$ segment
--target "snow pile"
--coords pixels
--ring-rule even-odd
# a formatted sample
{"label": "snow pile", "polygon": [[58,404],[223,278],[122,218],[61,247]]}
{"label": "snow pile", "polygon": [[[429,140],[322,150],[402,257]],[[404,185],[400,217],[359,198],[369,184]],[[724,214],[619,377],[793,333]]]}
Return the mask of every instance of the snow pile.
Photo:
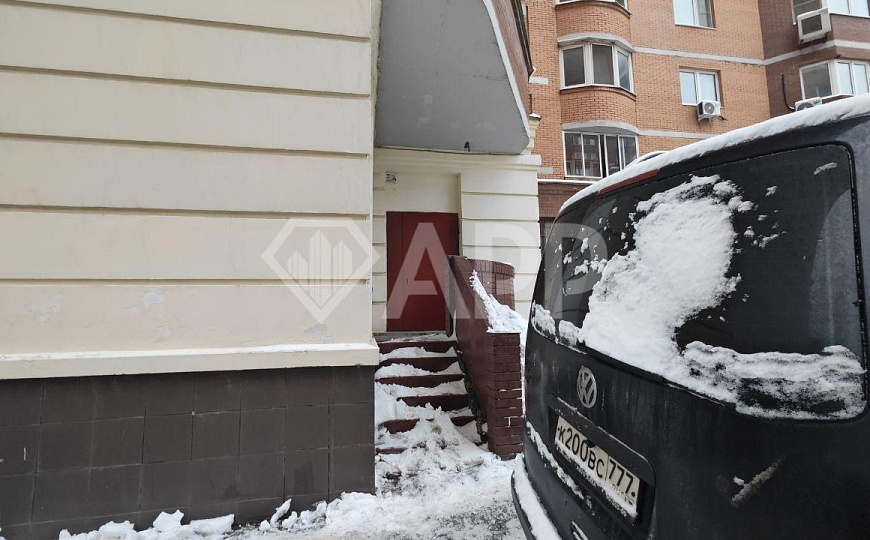
{"label": "snow pile", "polygon": [[446,414],[438,412],[432,420],[422,421],[412,430],[404,434],[413,447],[400,454],[379,456],[376,471],[377,494],[346,493],[329,504],[323,503],[314,510],[291,515],[276,528],[261,530],[250,527],[237,537],[241,540],[288,540],[295,539],[314,540],[344,538],[391,538],[414,539],[446,538],[469,540],[524,539],[512,505],[510,491],[510,476],[514,468],[514,462],[501,460],[468,441],[455,428]]}
{"label": "snow pile", "polygon": [[452,338],[444,333],[431,333],[429,334],[414,334],[406,336],[395,337],[382,342],[383,343],[419,342],[448,341],[452,340]]}
{"label": "snow pile", "polygon": [[162,512],[154,521],[151,528],[137,532],[133,524],[127,521],[121,523],[111,522],[105,524],[96,531],[72,535],[67,529],[60,532],[57,540],[193,540],[197,539],[216,540],[222,537],[231,531],[234,518],[232,514],[212,519],[194,520],[185,526],[181,524],[184,515],[181,511],[177,511],[172,514]]}
{"label": "snow pile", "polygon": [[[743,413],[776,418],[848,418],[856,416],[864,407],[862,376],[864,371],[855,355],[843,347],[828,347],[820,355],[771,352],[747,354],[694,341],[680,352],[675,339],[677,329],[704,309],[715,307],[738,286],[740,276],[728,276],[736,235],[731,219],[733,213],[749,211],[754,205],[741,199],[734,184],[714,177],[697,177],[638,204],[637,214],[633,219],[635,248],[626,254],[613,256],[602,269],[600,280],[593,286],[588,312],[580,329],[566,320],[559,323],[559,342],[569,346],[585,345],[631,365],[656,374],[699,393],[733,404]],[[533,326],[551,332],[552,319],[542,307],[533,307]]]}
{"label": "snow pile", "polygon": [[560,213],[576,202],[599,191],[604,188],[643,174],[658,170],[670,165],[708,154],[715,151],[747,143],[752,141],[798,129],[870,114],[870,93],[833,102],[774,118],[760,123],[735,130],[669,151],[640,162],[636,161],[620,171],[587,187],[571,197],[563,204]]}
{"label": "snow pile", "polygon": [[519,313],[507,306],[502,304],[492,295],[487,292],[480,280],[476,271],[472,271],[472,275],[470,281],[472,288],[477,295],[483,300],[489,324],[488,332],[495,333],[518,333],[522,336],[525,334],[528,322]]}
{"label": "snow pile", "polygon": [[[389,390],[383,387],[388,386],[376,382],[375,387],[375,424],[378,425],[390,420],[401,419],[399,420],[420,418],[425,419],[433,419],[440,409],[435,409],[431,405],[421,406],[410,406],[391,394]],[[449,411],[448,416],[473,416],[469,408],[466,408],[455,411]]]}
{"label": "snow pile", "polygon": [[[457,381],[442,384],[433,388],[404,387],[400,385],[384,384],[376,382],[374,391],[375,411],[375,426],[390,420],[426,419],[431,420],[441,413],[441,409],[437,409],[428,404],[424,406],[412,406],[407,404],[399,398],[421,395],[426,395],[466,393],[463,381]],[[430,372],[407,365],[400,364],[381,367],[376,373],[376,378],[382,378],[388,376],[406,376],[405,374],[423,375],[438,374],[462,374],[461,370],[456,362],[442,372]],[[390,436],[385,430],[379,430],[376,441],[379,446],[392,446],[392,441],[388,440]],[[474,416],[468,407],[443,413],[449,417],[461,416]],[[403,375],[391,375],[399,372]]]}

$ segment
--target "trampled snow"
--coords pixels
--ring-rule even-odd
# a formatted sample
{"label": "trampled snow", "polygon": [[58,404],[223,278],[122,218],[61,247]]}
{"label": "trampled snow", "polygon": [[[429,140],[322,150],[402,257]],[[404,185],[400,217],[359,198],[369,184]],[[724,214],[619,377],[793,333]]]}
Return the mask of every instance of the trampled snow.
{"label": "trampled snow", "polygon": [[[631,220],[635,230],[635,248],[627,253],[614,255],[601,269],[600,280],[593,286],[588,313],[579,329],[569,321],[560,320],[558,340],[569,347],[586,346],[705,395],[734,405],[742,413],[775,418],[853,418],[864,408],[861,362],[846,348],[834,345],[816,354],[798,354],[773,351],[747,354],[694,341],[681,351],[675,342],[676,331],[689,319],[705,309],[714,307],[738,288],[739,276],[728,276],[736,235],[732,222],[732,214],[750,211],[753,203],[741,200],[738,189],[724,178],[699,176],[638,204],[638,214]],[[555,321],[543,307],[534,304],[532,326],[545,336],[553,337]],[[843,407],[831,413],[812,412],[813,406],[842,401]],[[775,405],[762,407],[753,400],[752,393],[760,393],[774,399]],[[759,250],[778,237],[773,235],[754,242]]]}
{"label": "trampled snow", "polygon": [[251,527],[231,536],[240,540],[411,539],[496,540],[520,540],[524,538],[512,504],[510,492],[510,476],[514,469],[514,461],[504,461],[468,441],[456,429],[445,414],[438,412],[431,421],[423,421],[405,435],[414,446],[401,454],[380,456],[376,466],[377,494],[346,493],[334,501],[307,512],[293,513],[277,527],[261,530]]}
{"label": "trampled snow", "polygon": [[346,493],[330,503],[322,502],[309,511],[289,512],[290,501],[280,505],[270,519],[230,532],[233,516],[182,523],[183,513],[162,513],[148,530],[136,533],[131,523],[108,523],[98,531],[74,536],[61,532],[60,540],[214,540],[221,538],[240,540],[304,540],[345,539],[426,540],[436,538],[451,540],[525,540],[512,503],[509,481],[515,465],[512,461],[504,461],[472,442],[477,436],[474,421],[460,429],[453,425],[451,418],[456,415],[473,416],[469,409],[446,412],[430,407],[409,407],[391,395],[388,386],[376,383],[376,422],[403,417],[424,419],[408,432],[391,434],[381,427],[376,434],[378,445],[406,448],[401,454],[378,456],[375,465],[377,494]]}
{"label": "trampled snow", "polygon": [[665,152],[650,159],[632,163],[624,169],[589,186],[574,195],[563,204],[561,212],[581,199],[595,194],[604,188],[643,174],[651,172],[676,163],[708,154],[715,151],[736,146],[766,137],[834,121],[870,114],[870,93],[829,103],[784,115],[756,124],[738,129]]}

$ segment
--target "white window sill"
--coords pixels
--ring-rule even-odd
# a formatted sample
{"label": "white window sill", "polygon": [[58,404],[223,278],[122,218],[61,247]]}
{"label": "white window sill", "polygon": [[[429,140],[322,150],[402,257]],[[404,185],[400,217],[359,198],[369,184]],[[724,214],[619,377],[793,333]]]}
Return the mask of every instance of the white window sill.
{"label": "white window sill", "polygon": [[700,25],[691,24],[679,23],[675,23],[676,26],[680,26],[682,27],[699,29],[708,30],[716,30],[716,27],[714,26],[709,27]]}
{"label": "white window sill", "polygon": [[854,14],[844,13],[834,12],[830,12],[831,15],[837,15],[862,19],[870,19],[870,16]]}
{"label": "white window sill", "polygon": [[565,175],[565,178],[568,179],[579,181],[597,181],[602,179],[603,177],[580,176],[570,175]]}

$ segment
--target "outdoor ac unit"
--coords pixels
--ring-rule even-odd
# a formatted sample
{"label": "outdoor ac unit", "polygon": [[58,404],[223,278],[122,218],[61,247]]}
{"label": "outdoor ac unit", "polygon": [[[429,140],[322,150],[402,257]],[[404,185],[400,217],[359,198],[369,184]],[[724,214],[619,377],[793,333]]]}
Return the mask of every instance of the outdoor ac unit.
{"label": "outdoor ac unit", "polygon": [[799,42],[804,43],[822,38],[828,34],[831,30],[831,23],[830,14],[827,7],[802,14],[797,17],[797,24],[799,36]]}
{"label": "outdoor ac unit", "polygon": [[798,111],[818,106],[823,104],[823,99],[819,97],[815,97],[797,101],[795,104],[795,111]]}
{"label": "outdoor ac unit", "polygon": [[698,103],[698,120],[717,118],[721,116],[721,106],[720,102],[712,100],[703,100]]}

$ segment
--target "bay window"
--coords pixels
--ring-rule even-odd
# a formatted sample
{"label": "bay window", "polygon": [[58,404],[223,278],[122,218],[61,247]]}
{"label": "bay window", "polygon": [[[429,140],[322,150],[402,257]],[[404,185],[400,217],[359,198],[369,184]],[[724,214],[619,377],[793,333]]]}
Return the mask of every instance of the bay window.
{"label": "bay window", "polygon": [[861,16],[866,17],[870,17],[870,5],[868,5],[868,0],[829,0],[829,6],[831,13]]}
{"label": "bay window", "polygon": [[[870,0],[827,0],[827,6],[831,13],[846,15],[852,15],[866,17],[870,17]],[[809,12],[821,9],[826,4],[821,0],[792,0],[792,7],[795,20],[800,15]]]}
{"label": "bay window", "polygon": [[802,67],[800,71],[800,77],[803,99],[838,95],[856,95],[870,92],[870,69],[865,61],[833,60]]}
{"label": "bay window", "polygon": [[614,135],[573,132],[564,132],[565,170],[566,177],[575,177],[601,178],[619,171],[637,158],[638,152],[637,138],[633,136]]}
{"label": "bay window", "polygon": [[631,59],[630,53],[617,46],[591,42],[564,48],[561,51],[562,77],[562,88],[569,88],[586,85],[600,85],[620,87],[628,91],[632,91],[633,87]]}
{"label": "bay window", "polygon": [[[627,9],[627,4],[626,0],[602,0],[605,1],[610,1],[615,3],[621,6],[622,7]],[[583,1],[581,0],[556,0],[557,5],[558,4],[569,3],[573,3],[579,1]]]}

